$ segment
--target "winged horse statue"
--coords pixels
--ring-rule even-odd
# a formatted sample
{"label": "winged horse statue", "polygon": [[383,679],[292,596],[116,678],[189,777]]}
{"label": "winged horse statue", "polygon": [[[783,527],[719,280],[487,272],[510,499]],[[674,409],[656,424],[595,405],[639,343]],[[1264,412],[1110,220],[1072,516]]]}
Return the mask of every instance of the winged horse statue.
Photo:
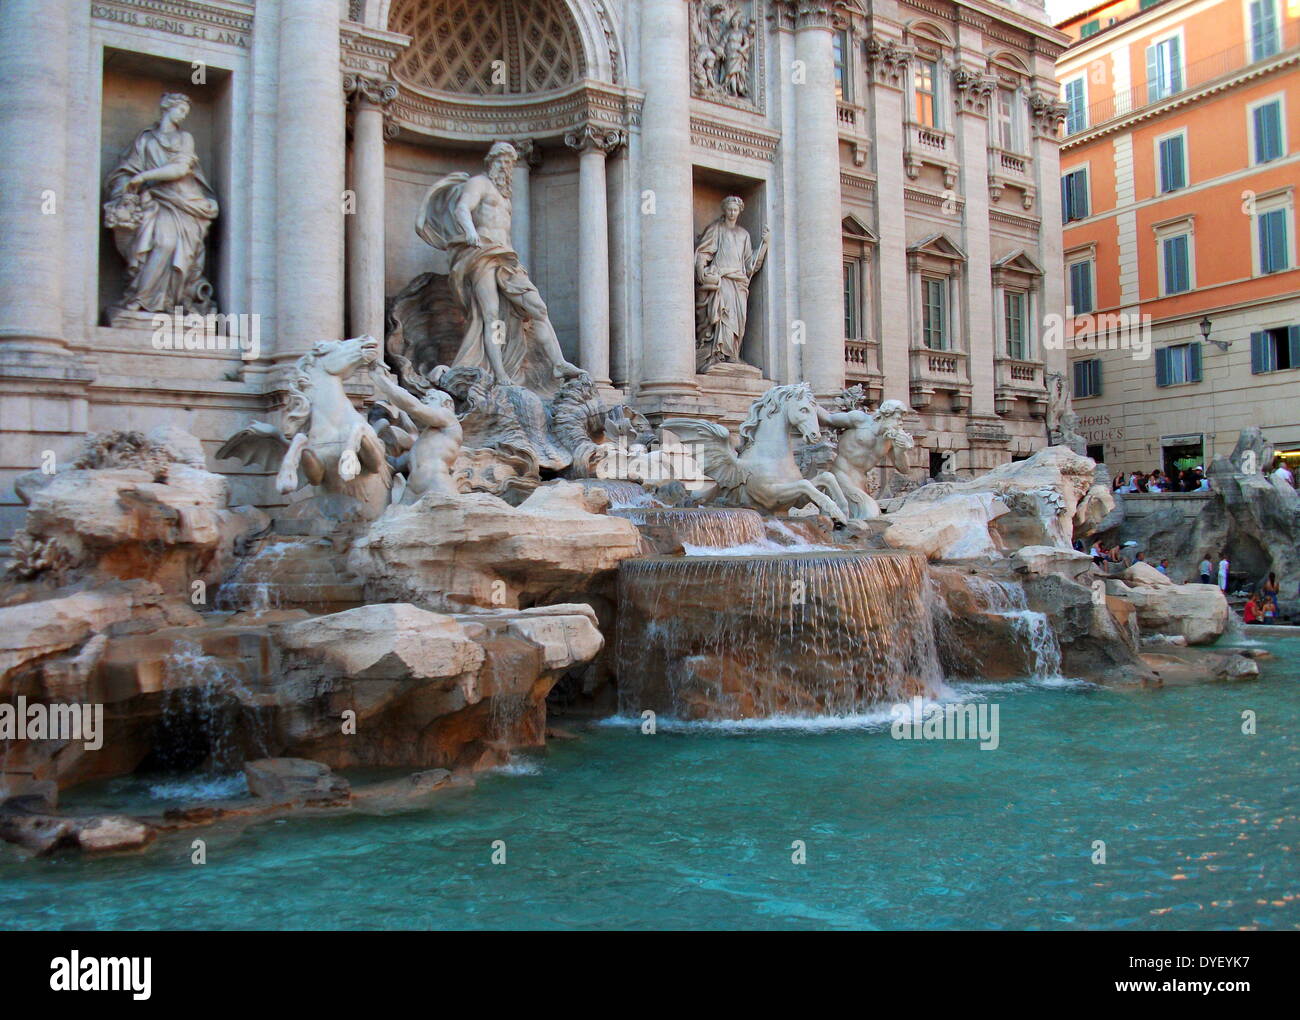
{"label": "winged horse statue", "polygon": [[335,341],[321,341],[297,361],[288,383],[288,400],[282,428],[256,420],[227,440],[217,452],[217,459],[233,458],[268,469],[276,468],[276,490],[285,496],[307,484],[316,485],[333,509],[346,510],[354,499],[365,516],[378,516],[388,504],[392,474],[381,439],[353,405],[343,385],[359,369],[380,359],[380,343],[370,335]]}
{"label": "winged horse statue", "polygon": [[694,457],[702,472],[717,484],[720,504],[751,507],[776,514],[810,502],[839,523],[848,523],[841,507],[848,504],[837,480],[828,470],[805,480],[794,458],[792,438],[795,433],[808,445],[820,442],[818,408],[811,388],[806,382],[774,386],[752,404],[747,418],[740,428],[740,450],[734,450],[728,430],[724,426],[700,420],[675,418],[664,420],[662,426],[693,446]]}

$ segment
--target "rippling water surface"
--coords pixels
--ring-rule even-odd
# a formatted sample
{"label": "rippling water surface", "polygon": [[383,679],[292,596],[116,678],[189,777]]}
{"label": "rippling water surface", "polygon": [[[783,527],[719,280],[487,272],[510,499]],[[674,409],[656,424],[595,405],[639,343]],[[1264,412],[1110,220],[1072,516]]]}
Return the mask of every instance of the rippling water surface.
{"label": "rippling water surface", "polygon": [[[6,928],[856,928],[1211,929],[1300,927],[1300,754],[1300,639],[1268,641],[1276,656],[1259,682],[1122,693],[1065,681],[965,687],[957,695],[999,704],[1000,747],[981,752],[974,742],[893,740],[887,716],[727,725],[668,724],[646,737],[632,720],[605,721],[509,770],[416,813],[275,822],[229,833],[201,829],[133,858],[30,860],[0,843],[0,925]],[[133,796],[181,796],[184,790],[157,784],[100,788],[75,797],[126,806]],[[208,839],[208,864],[190,865],[190,838]],[[1257,735],[1241,733],[1244,711],[1256,713]],[[505,843],[505,864],[491,863],[496,840]],[[806,848],[806,864],[791,863],[796,840]],[[1106,864],[1091,862],[1098,840],[1105,842]]]}

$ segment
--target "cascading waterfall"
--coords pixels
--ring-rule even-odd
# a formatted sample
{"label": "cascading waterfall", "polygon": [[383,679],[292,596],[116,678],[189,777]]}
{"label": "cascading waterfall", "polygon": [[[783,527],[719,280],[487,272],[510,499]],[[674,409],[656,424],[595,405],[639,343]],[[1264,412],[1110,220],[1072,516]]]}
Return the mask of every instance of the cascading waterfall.
{"label": "cascading waterfall", "polygon": [[238,677],[193,641],[178,640],[173,643],[173,650],[164,657],[165,687],[162,700],[162,711],[154,734],[152,763],[168,771],[188,771],[201,769],[211,774],[229,772],[243,761],[245,747],[251,748],[259,758],[269,756],[266,728],[256,708],[255,696]]}
{"label": "cascading waterfall", "polygon": [[275,573],[287,551],[295,547],[295,542],[282,541],[265,545],[256,552],[241,559],[227,579],[218,587],[214,601],[214,608],[221,610],[239,609],[257,614],[280,607],[278,587],[274,579]]}
{"label": "cascading waterfall", "polygon": [[1055,679],[1060,677],[1062,664],[1060,647],[1046,614],[1029,609],[1023,587],[1017,583],[971,576],[967,583],[983,602],[987,611],[1008,619],[1029,656],[1033,671],[1032,679]]}
{"label": "cascading waterfall", "polygon": [[717,549],[740,546],[758,545],[765,540],[763,518],[757,511],[739,508],[636,508],[609,511],[611,515],[625,518],[641,528],[652,532],[656,530],[670,530],[684,545]]}
{"label": "cascading waterfall", "polygon": [[619,616],[615,651],[622,711],[635,715],[646,708],[689,718],[741,718],[776,715],[854,714],[878,706],[936,692],[941,679],[931,620],[925,558],[906,552],[802,552],[767,555],[648,558],[623,562],[619,572]]}

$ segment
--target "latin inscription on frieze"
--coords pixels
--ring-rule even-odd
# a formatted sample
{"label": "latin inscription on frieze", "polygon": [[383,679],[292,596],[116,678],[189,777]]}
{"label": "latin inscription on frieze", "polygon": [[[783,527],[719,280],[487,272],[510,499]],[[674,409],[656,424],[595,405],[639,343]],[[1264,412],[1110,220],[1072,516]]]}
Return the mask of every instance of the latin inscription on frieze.
{"label": "latin inscription on frieze", "polygon": [[91,15],[94,19],[126,26],[162,32],[177,36],[248,49],[248,34],[215,24],[205,24],[186,18],[165,15],[135,8],[131,6],[105,3],[91,3]]}

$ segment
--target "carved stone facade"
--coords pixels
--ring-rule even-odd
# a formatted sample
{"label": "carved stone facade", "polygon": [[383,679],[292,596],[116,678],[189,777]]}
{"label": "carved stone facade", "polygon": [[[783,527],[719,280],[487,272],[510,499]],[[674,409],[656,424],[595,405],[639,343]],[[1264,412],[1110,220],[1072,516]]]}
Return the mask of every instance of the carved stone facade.
{"label": "carved stone facade", "polygon": [[[908,404],[914,476],[953,450],[959,475],[986,469],[1047,442],[1040,386],[1052,354],[1037,346],[1043,317],[1063,308],[1056,151],[1061,116],[1052,64],[1064,42],[1029,0],[546,0],[277,0],[100,0],[90,5],[7,0],[0,6],[0,354],[1,534],[21,516],[10,481],[51,456],[69,456],[87,431],[175,423],[202,437],[209,454],[255,419],[279,424],[300,363],[320,341],[367,335],[389,340],[395,302],[429,350],[454,349],[465,328],[448,289],[450,261],[415,234],[422,199],[438,179],[479,172],[493,143],[512,142],[510,246],[538,293],[565,360],[584,369],[607,407],[624,401],[657,423],[673,415],[736,424],[767,387],[805,382],[823,399],[859,383],[873,408],[889,398]],[[176,91],[191,98],[185,126],[218,210],[204,243],[212,307],[230,318],[190,331],[190,342],[160,349],[150,322],[111,324],[103,312],[127,291],[126,267],[102,221],[103,183],[124,149],[156,116],[160,97]],[[744,200],[737,227],[772,249],[752,281],[737,356],[749,371],[698,372],[694,250],[727,195]],[[234,501],[267,507],[284,501],[272,472],[254,465],[232,475]],[[364,368],[342,385],[360,405],[375,392]],[[58,216],[27,200],[34,180],[56,197]]]}

